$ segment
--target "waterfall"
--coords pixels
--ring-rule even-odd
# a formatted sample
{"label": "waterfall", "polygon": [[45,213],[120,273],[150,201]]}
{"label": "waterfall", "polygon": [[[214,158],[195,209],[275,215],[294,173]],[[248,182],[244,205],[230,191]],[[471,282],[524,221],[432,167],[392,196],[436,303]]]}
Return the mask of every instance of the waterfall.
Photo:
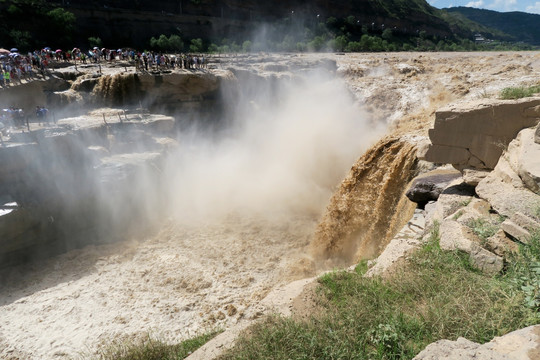
{"label": "waterfall", "polygon": [[318,225],[312,244],[312,251],[315,258],[329,263],[327,265],[349,264],[360,259],[373,257],[379,254],[395,234],[412,215],[416,205],[408,200],[404,195],[408,184],[415,176],[416,161],[416,146],[399,138],[386,138],[381,140],[358,159],[331,199],[325,214]]}

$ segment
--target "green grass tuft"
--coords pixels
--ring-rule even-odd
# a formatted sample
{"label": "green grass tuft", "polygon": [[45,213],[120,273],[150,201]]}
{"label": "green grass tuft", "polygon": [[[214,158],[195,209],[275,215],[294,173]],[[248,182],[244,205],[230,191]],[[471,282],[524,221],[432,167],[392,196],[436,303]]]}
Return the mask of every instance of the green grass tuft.
{"label": "green grass tuft", "polygon": [[472,219],[468,221],[466,225],[472,229],[473,233],[477,235],[481,240],[486,241],[490,237],[496,234],[499,228],[498,224],[494,224],[487,220],[482,218]]}
{"label": "green grass tuft", "polygon": [[531,96],[536,93],[540,93],[540,85],[534,85],[536,86],[524,87],[511,87],[505,88],[501,91],[500,96],[501,99],[518,99]]}
{"label": "green grass tuft", "polygon": [[197,349],[221,332],[217,331],[186,340],[178,344],[170,345],[159,340],[153,339],[150,336],[146,339],[135,342],[114,342],[100,349],[99,353],[95,359],[104,360],[179,360],[184,359]]}

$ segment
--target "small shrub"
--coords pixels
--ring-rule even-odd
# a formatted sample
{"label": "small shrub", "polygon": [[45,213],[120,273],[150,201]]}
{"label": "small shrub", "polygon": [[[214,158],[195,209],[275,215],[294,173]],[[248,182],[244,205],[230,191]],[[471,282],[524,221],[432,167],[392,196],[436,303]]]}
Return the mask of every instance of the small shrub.
{"label": "small shrub", "polygon": [[483,218],[476,219],[472,219],[468,221],[466,225],[471,228],[474,234],[475,234],[483,240],[487,240],[491,236],[495,235],[498,230],[498,226]]}
{"label": "small shrub", "polygon": [[178,344],[173,345],[169,345],[159,340],[153,339],[149,336],[145,339],[135,342],[114,342],[102,348],[96,358],[100,360],[179,360],[183,359],[217,335],[221,331],[216,331],[186,340]]}
{"label": "small shrub", "polygon": [[534,216],[538,219],[540,219],[540,203],[539,206],[538,204],[534,210]]}
{"label": "small shrub", "polygon": [[540,310],[540,229],[532,233],[527,244],[521,244],[519,255],[511,262],[511,266],[508,272],[508,275],[521,291],[524,293],[525,297],[524,302],[525,306],[536,311]]}
{"label": "small shrub", "polygon": [[540,85],[534,85],[536,86],[524,87],[511,87],[505,88],[501,91],[500,95],[501,99],[518,99],[531,96],[536,93],[540,93]]}
{"label": "small shrub", "polygon": [[454,220],[458,220],[464,213],[464,211],[462,210],[460,210],[454,214],[452,218]]}

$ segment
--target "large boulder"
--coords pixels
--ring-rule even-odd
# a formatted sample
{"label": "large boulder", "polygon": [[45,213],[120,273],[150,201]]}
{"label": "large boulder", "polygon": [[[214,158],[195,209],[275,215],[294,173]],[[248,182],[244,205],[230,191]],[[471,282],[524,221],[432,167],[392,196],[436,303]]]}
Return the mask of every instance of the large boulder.
{"label": "large boulder", "polygon": [[425,206],[426,202],[437,200],[445,188],[448,187],[451,182],[461,177],[461,173],[453,169],[437,169],[424,174],[423,174],[414,179],[411,185],[405,195],[412,201]]}
{"label": "large boulder", "polygon": [[538,185],[538,176],[540,176],[540,164],[538,163],[540,155],[540,145],[533,142],[534,134],[534,130],[530,129],[525,129],[520,134],[509,146],[507,152],[500,158],[496,167],[487,177],[480,181],[475,190],[480,197],[488,201],[495,210],[500,214],[510,218],[517,212],[521,213],[529,217],[535,217],[537,211],[540,207],[540,197],[533,191]]}
{"label": "large boulder", "polygon": [[540,359],[540,325],[532,326],[512,332],[501,337],[497,337],[485,344],[481,344],[475,343],[464,338],[459,338],[455,341],[445,340],[440,340],[429,345],[412,360],[466,359],[487,360],[533,360]]}
{"label": "large boulder", "polygon": [[422,156],[425,160],[437,163],[451,164],[459,170],[468,169],[493,169],[504,149],[518,133],[522,129],[537,125],[540,119],[540,97],[515,100],[481,100],[465,104],[451,105],[437,111],[434,126],[428,133],[432,144]]}
{"label": "large boulder", "polygon": [[540,144],[535,142],[535,128],[529,128],[521,131],[513,141],[509,144],[507,152],[507,158],[512,168],[519,176],[523,182],[526,188],[534,192],[539,192],[540,188]]}
{"label": "large boulder", "polygon": [[470,228],[452,219],[447,219],[440,225],[440,247],[444,250],[460,250],[468,253],[471,264],[478,269],[488,274],[494,275],[500,272],[503,268],[504,263],[501,257],[483,248],[479,244],[481,241],[473,232]]}

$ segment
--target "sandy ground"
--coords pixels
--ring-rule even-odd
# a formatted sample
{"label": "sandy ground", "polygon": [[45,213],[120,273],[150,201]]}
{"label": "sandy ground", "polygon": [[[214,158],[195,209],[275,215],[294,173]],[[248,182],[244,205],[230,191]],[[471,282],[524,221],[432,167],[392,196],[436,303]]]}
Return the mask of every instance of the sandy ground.
{"label": "sandy ground", "polygon": [[[149,335],[171,342],[179,341],[210,329],[231,327],[240,321],[258,318],[267,309],[260,301],[274,288],[294,280],[314,275],[314,268],[307,253],[319,217],[323,211],[321,207],[320,213],[275,220],[231,216],[218,222],[204,222],[188,225],[169,220],[153,235],[111,245],[93,246],[70,252],[48,260],[0,271],[0,359],[52,359],[87,358],[101,344]],[[502,87],[537,83],[540,78],[540,56],[537,52],[519,53],[426,53],[327,55],[338,61],[338,73],[342,75],[352,93],[371,115],[374,121],[385,121],[392,125],[395,132],[425,135],[436,109],[449,102],[495,96]],[[285,60],[302,61],[302,56],[286,55]]]}

